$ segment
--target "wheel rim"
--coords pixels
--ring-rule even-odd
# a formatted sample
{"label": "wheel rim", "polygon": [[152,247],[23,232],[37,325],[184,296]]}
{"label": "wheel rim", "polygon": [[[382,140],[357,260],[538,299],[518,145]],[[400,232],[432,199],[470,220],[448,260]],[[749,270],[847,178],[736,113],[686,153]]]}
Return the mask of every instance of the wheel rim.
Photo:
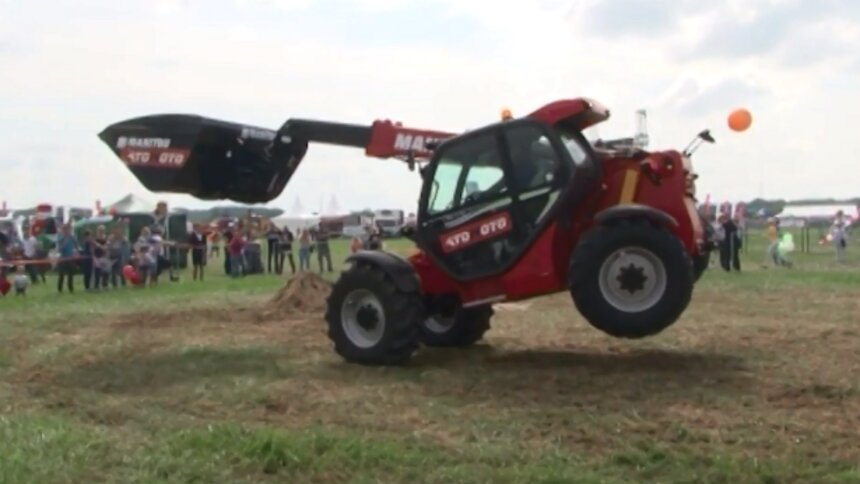
{"label": "wheel rim", "polygon": [[343,329],[347,336],[354,345],[361,348],[369,348],[379,343],[383,336],[385,327],[385,315],[381,302],[371,291],[363,289],[351,291],[344,300],[341,311],[341,321]]}
{"label": "wheel rim", "polygon": [[667,284],[666,270],[662,261],[651,251],[638,247],[628,247],[616,251],[606,258],[601,268],[599,276],[599,284],[601,292],[606,301],[618,310],[633,313],[645,311],[656,305],[666,292]]}
{"label": "wheel rim", "polygon": [[425,328],[431,332],[438,334],[443,334],[449,331],[454,325],[456,320],[456,316],[448,316],[436,315],[430,317],[425,320]]}

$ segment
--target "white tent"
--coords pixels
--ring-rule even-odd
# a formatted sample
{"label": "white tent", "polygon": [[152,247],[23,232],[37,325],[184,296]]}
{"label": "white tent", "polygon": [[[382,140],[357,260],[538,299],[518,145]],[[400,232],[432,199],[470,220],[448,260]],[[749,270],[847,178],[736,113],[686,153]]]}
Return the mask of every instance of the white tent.
{"label": "white tent", "polygon": [[843,204],[841,205],[805,205],[785,206],[782,212],[777,216],[781,219],[802,219],[806,220],[823,219],[833,219],[838,211],[842,210],[848,220],[857,217],[857,207],[849,204]]}
{"label": "white tent", "polygon": [[135,194],[129,194],[121,199],[105,207],[105,210],[114,210],[119,213],[150,213],[154,212],[156,208],[156,204]]}
{"label": "white tent", "polygon": [[299,199],[297,197],[294,202],[293,207],[290,213],[291,216],[300,216],[304,213],[304,209]]}
{"label": "white tent", "polygon": [[287,227],[295,234],[301,229],[309,229],[318,226],[321,220],[320,216],[313,214],[301,214],[303,215],[284,216],[273,219],[272,222],[278,227]]}
{"label": "white tent", "polygon": [[338,216],[347,215],[347,213],[341,211],[340,206],[335,196],[332,195],[325,213],[323,213],[327,216]]}

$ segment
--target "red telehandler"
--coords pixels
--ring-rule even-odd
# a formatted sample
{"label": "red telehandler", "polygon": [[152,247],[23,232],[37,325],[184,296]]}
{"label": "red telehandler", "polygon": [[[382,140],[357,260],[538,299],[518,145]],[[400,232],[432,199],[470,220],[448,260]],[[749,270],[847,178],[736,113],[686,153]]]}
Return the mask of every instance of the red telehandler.
{"label": "red telehandler", "polygon": [[707,226],[696,210],[695,179],[690,160],[694,146],[714,140],[704,130],[685,151],[648,151],[623,143],[589,143],[581,131],[609,118],[609,111],[592,99],[580,98],[552,102],[524,117],[505,120],[461,134],[407,128],[385,119],[366,126],[291,118],[277,131],[190,115],[156,115],[127,120],[108,127],[99,136],[141,181],[151,191],[186,193],[205,200],[226,199],[247,203],[267,202],[279,196],[307,152],[309,142],[364,148],[367,157],[403,159],[413,170],[419,161],[423,186],[418,200],[417,226],[406,234],[420,250],[407,258],[381,251],[362,251],[347,258],[348,266],[333,286],[325,317],[335,349],[345,360],[366,364],[397,364],[406,362],[419,346],[462,347],[477,343],[489,328],[495,302],[519,300],[569,290],[576,308],[593,326],[617,338],[641,338],[661,332],[678,319],[690,301],[695,282],[707,266],[711,244]]}

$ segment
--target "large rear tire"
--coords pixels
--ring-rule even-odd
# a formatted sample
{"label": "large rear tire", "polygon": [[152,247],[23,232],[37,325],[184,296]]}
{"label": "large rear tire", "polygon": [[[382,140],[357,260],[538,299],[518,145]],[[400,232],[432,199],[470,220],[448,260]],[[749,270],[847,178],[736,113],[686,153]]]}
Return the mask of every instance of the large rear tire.
{"label": "large rear tire", "polygon": [[710,264],[710,259],[711,255],[710,251],[703,251],[702,253],[697,255],[692,258],[693,270],[694,278],[694,282],[698,282],[704,274],[708,268]]}
{"label": "large rear tire", "polygon": [[418,293],[400,289],[386,273],[378,268],[367,264],[359,264],[345,270],[335,283],[329,296],[325,318],[328,326],[328,335],[334,344],[335,351],[348,362],[372,365],[397,365],[407,362],[418,347],[418,330],[424,318],[423,301]]}
{"label": "large rear tire", "polygon": [[494,313],[492,306],[482,306],[473,308],[458,308],[450,314],[434,314],[427,317],[421,325],[420,330],[420,339],[423,344],[430,347],[465,347],[473,345],[482,339],[484,335],[490,328],[490,320]]}
{"label": "large rear tire", "polygon": [[647,222],[623,221],[611,226],[600,226],[585,235],[573,253],[569,276],[570,289],[576,307],[591,325],[612,336],[623,338],[642,338],[659,333],[676,321],[689,304],[694,286],[693,265],[682,243],[670,232]]}

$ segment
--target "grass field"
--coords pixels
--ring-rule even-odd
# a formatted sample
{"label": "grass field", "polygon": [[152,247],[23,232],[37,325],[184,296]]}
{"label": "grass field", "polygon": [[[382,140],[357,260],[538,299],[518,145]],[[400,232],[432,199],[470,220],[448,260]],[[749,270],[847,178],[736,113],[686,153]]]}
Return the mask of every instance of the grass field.
{"label": "grass field", "polygon": [[[6,296],[0,304],[0,483],[117,482],[422,482],[551,483],[573,482],[860,483],[860,261],[853,246],[850,265],[836,268],[830,251],[795,256],[795,269],[762,269],[763,243],[754,237],[741,274],[707,273],[697,287],[693,303],[679,322],[657,337],[635,342],[612,339],[593,329],[577,315],[566,293],[499,308],[485,342],[466,350],[421,350],[406,368],[371,368],[345,364],[331,350],[321,319],[274,320],[260,317],[258,310],[285,281],[270,275],[227,280],[218,262],[210,266],[206,283],[164,283],[157,289],[56,295],[54,283],[38,287],[24,300]],[[334,259],[342,260],[346,245],[337,245]]]}

